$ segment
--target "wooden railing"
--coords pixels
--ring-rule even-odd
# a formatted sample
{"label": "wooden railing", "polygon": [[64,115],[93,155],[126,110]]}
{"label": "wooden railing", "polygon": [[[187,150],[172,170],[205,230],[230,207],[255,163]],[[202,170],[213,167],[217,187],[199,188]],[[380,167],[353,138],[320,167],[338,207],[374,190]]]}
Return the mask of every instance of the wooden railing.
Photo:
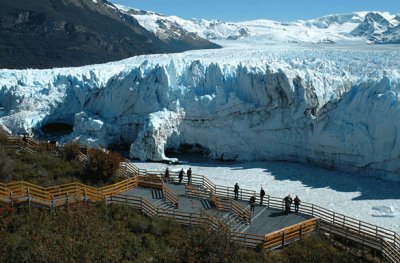
{"label": "wooden railing", "polygon": [[239,232],[232,232],[231,235],[231,240],[244,246],[250,248],[257,249],[264,248],[265,241],[265,237],[260,235],[256,235],[247,233]]}
{"label": "wooden railing", "polygon": [[295,240],[300,239],[307,233],[314,232],[317,228],[317,224],[320,218],[313,218],[308,220],[273,232],[266,235],[265,238],[264,249],[270,249],[274,248],[283,247],[290,242]]}
{"label": "wooden railing", "polygon": [[206,189],[200,187],[192,184],[185,184],[185,195],[188,196],[203,199],[210,199],[210,192],[206,191]]}
{"label": "wooden railing", "polygon": [[37,151],[53,151],[58,149],[58,147],[54,144],[48,142],[42,141],[37,141],[30,137],[21,137],[17,136],[9,135],[3,132],[1,132],[0,141],[2,144],[13,147],[17,147],[26,150],[30,152]]}
{"label": "wooden railing", "polygon": [[164,182],[163,185],[163,192],[166,199],[177,208],[178,207],[179,199],[178,195],[176,195]]}
{"label": "wooden railing", "polygon": [[146,198],[135,196],[129,195],[125,195],[117,194],[119,195],[111,196],[109,199],[109,203],[114,204],[120,204],[129,206],[140,210],[146,215],[150,217],[154,217],[157,216],[157,210],[155,206],[150,202],[145,199]]}
{"label": "wooden railing", "polygon": [[211,191],[210,198],[211,196],[211,199],[215,205],[215,206],[218,210],[222,210],[223,208],[222,204],[221,203],[216,195],[214,191]]}
{"label": "wooden railing", "polygon": [[245,207],[244,207],[239,203],[231,198],[217,197],[219,203],[222,208],[222,210],[229,211],[235,214],[247,222],[250,222],[251,218],[251,213],[249,209]]}
{"label": "wooden railing", "polygon": [[[140,169],[128,162],[121,164],[121,168],[125,169],[127,177],[140,175],[140,179],[134,179],[129,183],[122,184],[102,189],[98,189],[78,184],[71,184],[55,187],[51,190],[23,182],[9,184],[0,184],[0,199],[8,203],[12,204],[16,202],[41,202],[46,206],[50,201],[54,207],[77,199],[87,199],[96,201],[106,199],[119,193],[125,188],[140,184],[165,190],[157,178],[163,175],[158,171],[152,172]],[[368,223],[347,216],[306,202],[302,202],[300,208],[299,213],[320,218],[321,225],[320,229],[323,231],[353,240],[353,241],[378,250],[389,260],[393,262],[400,262],[400,236],[396,232]],[[232,198],[234,197],[233,187],[221,186],[213,184],[207,177],[199,175],[192,175],[192,184],[204,187],[211,191],[211,198],[217,206],[223,207],[223,204],[219,201],[221,197]],[[6,137],[2,135],[0,141],[8,145],[36,151],[53,151],[60,148],[46,142],[39,142],[29,138],[23,139],[20,137],[7,135]],[[264,204],[271,208],[280,209],[284,209],[284,203],[282,198],[274,197],[268,195],[264,197]],[[244,189],[239,189],[239,200],[249,201],[251,196],[256,196],[259,201],[259,196],[255,191]],[[178,173],[170,173],[171,181],[178,182]],[[84,149],[82,149],[83,152],[80,157],[85,160]],[[184,176],[183,183],[187,183],[187,176]],[[167,193],[165,197],[171,196]],[[165,192],[171,192],[167,190]]]}
{"label": "wooden railing", "polygon": [[32,202],[34,203],[51,207],[56,207],[67,203],[84,200],[87,201],[100,201],[138,186],[138,177],[132,177],[112,185],[96,188],[79,183],[73,183],[54,186],[46,188],[22,181],[5,184],[0,184],[0,198],[2,202],[12,206],[19,203]]}
{"label": "wooden railing", "polygon": [[120,165],[120,169],[122,170],[126,177],[130,177],[132,176],[139,175],[141,174],[140,169],[139,169],[128,160],[127,159],[123,159]]}
{"label": "wooden railing", "polygon": [[[303,201],[300,206],[299,213],[319,218],[322,223],[321,231],[330,231],[330,229],[341,229],[341,231],[336,230],[335,234],[345,238],[348,236],[351,230],[354,235],[357,235],[357,238],[352,238],[352,240],[364,246],[368,246],[376,249],[380,247],[379,251],[389,260],[393,262],[400,262],[392,259],[398,259],[400,256],[400,236],[394,231],[365,222],[347,216]],[[221,197],[234,198],[234,188],[232,187],[216,185],[211,182],[207,177],[193,174],[192,177],[192,184],[202,186],[208,189],[221,201]],[[284,210],[284,202],[282,198],[266,195],[263,202],[267,207]],[[260,201],[260,196],[256,191],[245,189],[239,189],[239,200],[245,201],[249,201],[250,197],[254,195]],[[170,173],[170,176],[175,183],[178,175],[177,173]],[[366,242],[364,238],[369,237],[372,241]],[[182,182],[187,183],[187,177],[185,176]]]}
{"label": "wooden railing", "polygon": [[147,176],[140,175],[139,177],[138,175],[139,182],[139,186],[141,187],[157,189],[162,190],[163,188],[163,182],[161,178],[155,175],[151,175]]}

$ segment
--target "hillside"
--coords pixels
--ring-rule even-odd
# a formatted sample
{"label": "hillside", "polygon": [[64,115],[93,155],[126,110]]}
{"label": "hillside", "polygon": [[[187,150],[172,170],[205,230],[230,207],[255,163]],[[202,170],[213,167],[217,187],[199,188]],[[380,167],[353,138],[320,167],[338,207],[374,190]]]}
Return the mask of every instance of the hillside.
{"label": "hillside", "polygon": [[215,48],[219,46],[201,38],[188,36],[183,39],[161,39],[139,25],[135,18],[120,11],[113,5],[105,0],[94,1],[90,0],[39,0],[35,1],[13,0],[3,0],[0,12],[1,21],[0,26],[0,68],[42,68],[76,66],[100,63],[118,60],[141,54],[147,54],[177,52],[193,49]]}

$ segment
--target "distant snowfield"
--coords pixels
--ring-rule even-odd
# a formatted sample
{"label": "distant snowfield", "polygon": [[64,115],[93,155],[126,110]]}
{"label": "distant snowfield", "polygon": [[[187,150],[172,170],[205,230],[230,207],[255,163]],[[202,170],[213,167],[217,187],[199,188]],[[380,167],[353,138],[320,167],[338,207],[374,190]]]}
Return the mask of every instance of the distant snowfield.
{"label": "distant snowfield", "polygon": [[277,197],[283,197],[289,194],[293,196],[298,195],[302,201],[312,203],[351,217],[389,229],[400,233],[400,183],[388,182],[373,178],[356,176],[340,172],[327,170],[309,165],[289,162],[237,162],[233,163],[212,161],[208,162],[187,162],[181,165],[170,165],[159,163],[155,163],[134,161],[135,165],[143,169],[164,171],[166,167],[173,171],[178,171],[182,168],[186,171],[190,166],[195,174],[204,175],[211,179],[216,185],[233,186],[237,181],[241,188],[259,191],[261,186],[265,189],[267,194]]}

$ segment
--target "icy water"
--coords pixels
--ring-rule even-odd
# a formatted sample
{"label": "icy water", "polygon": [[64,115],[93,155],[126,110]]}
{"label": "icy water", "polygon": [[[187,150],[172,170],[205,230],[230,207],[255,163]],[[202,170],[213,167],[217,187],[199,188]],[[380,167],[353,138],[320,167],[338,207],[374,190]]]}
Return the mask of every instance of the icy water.
{"label": "icy water", "polygon": [[[229,162],[207,161],[200,159],[191,158],[178,165],[170,165],[159,163],[133,161],[137,166],[144,169],[163,171],[166,167],[175,172],[182,168],[186,171],[190,166],[195,174],[205,175],[210,178],[215,184],[229,186],[233,186],[237,181],[241,188],[259,191],[261,186],[266,190],[267,194],[282,198],[288,194],[293,196],[298,195],[302,201],[316,204],[339,213],[342,213],[360,220],[384,227],[400,233],[400,184],[369,177],[356,176],[341,172],[328,170],[309,165],[289,162]],[[386,210],[391,213],[381,213]],[[379,208],[378,210],[372,208]]]}

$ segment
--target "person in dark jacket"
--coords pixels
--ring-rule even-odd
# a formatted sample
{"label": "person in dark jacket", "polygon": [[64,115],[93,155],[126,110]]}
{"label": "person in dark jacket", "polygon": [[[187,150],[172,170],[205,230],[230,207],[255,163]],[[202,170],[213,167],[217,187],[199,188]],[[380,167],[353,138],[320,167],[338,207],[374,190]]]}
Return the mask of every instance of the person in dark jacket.
{"label": "person in dark jacket", "polygon": [[296,196],[294,199],[295,212],[297,213],[299,209],[299,206],[301,201],[297,195]]}
{"label": "person in dark jacket", "polygon": [[165,171],[165,178],[168,182],[169,178],[169,168],[167,167]]}
{"label": "person in dark jacket", "polygon": [[237,182],[234,186],[234,189],[235,199],[238,199],[239,193],[239,186]]}
{"label": "person in dark jacket", "polygon": [[263,203],[263,199],[265,195],[265,192],[263,188],[261,186],[260,195],[260,205],[261,207]]}
{"label": "person in dark jacket", "polygon": [[188,183],[189,185],[191,182],[192,171],[190,167],[187,171]]}
{"label": "person in dark jacket", "polygon": [[255,207],[256,199],[254,195],[250,198],[250,202],[251,212],[254,213],[255,209]]}
{"label": "person in dark jacket", "polygon": [[290,194],[283,199],[284,200],[285,208],[285,214],[289,214],[290,213],[292,201],[293,201],[290,195]]}
{"label": "person in dark jacket", "polygon": [[184,171],[182,168],[181,171],[180,171],[178,176],[179,182],[180,183],[181,183],[183,179]]}

